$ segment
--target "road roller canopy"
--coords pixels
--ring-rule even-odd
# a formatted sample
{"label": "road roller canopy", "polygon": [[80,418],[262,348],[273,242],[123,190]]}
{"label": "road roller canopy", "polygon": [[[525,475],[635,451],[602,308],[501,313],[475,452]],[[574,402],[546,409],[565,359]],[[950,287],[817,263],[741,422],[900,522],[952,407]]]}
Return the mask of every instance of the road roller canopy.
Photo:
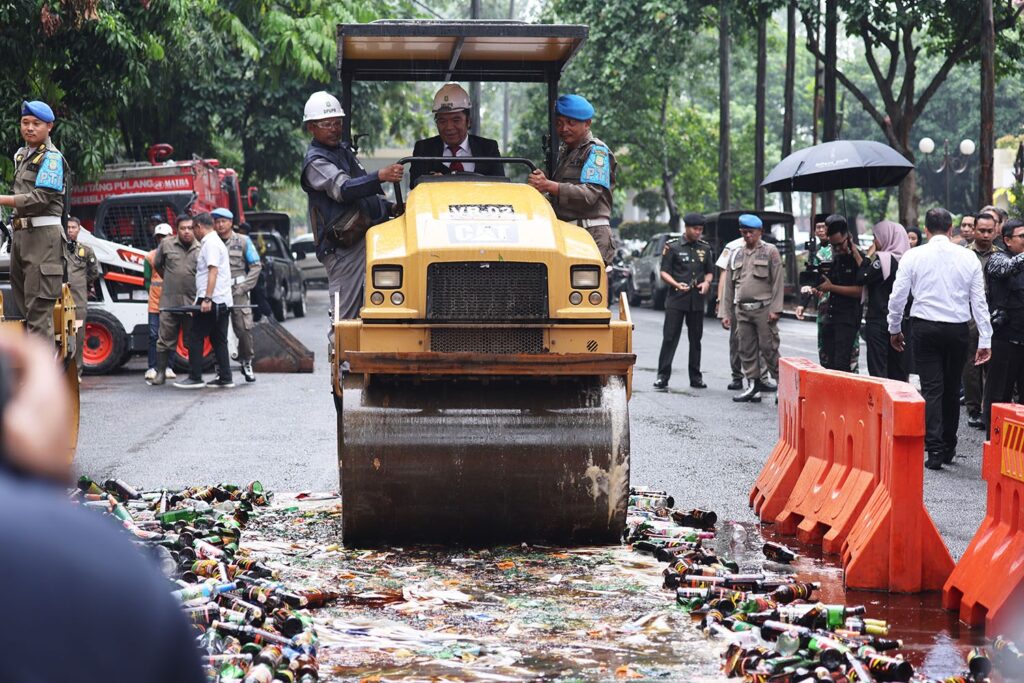
{"label": "road roller canopy", "polygon": [[[351,144],[352,86],[354,81],[519,82],[547,83],[549,140],[556,140],[554,106],[562,73],[588,37],[588,27],[584,25],[549,24],[483,20],[466,21],[379,20],[364,24],[339,24],[338,30],[337,66],[342,85],[342,107],[348,115],[343,120],[343,139]],[[554,171],[556,151],[554,146],[549,146],[546,163],[549,175]]]}
{"label": "road roller canopy", "polygon": [[536,24],[508,21],[402,21],[382,20],[366,24],[343,24],[338,27],[338,69],[343,82],[347,79],[378,81],[446,81],[555,82],[588,36],[588,28],[582,25]]}

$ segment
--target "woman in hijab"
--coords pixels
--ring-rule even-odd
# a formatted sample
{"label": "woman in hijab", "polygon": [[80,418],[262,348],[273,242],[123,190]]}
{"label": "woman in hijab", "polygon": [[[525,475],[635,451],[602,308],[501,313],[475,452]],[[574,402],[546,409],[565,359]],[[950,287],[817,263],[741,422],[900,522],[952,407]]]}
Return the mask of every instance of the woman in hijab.
{"label": "woman in hijab", "polygon": [[922,232],[917,228],[912,226],[905,229],[906,231],[910,248],[919,246],[923,243]]}
{"label": "woman in hijab", "polygon": [[861,256],[854,250],[854,257],[858,264],[858,282],[866,287],[867,299],[864,333],[866,343],[869,374],[873,376],[908,381],[909,371],[905,354],[892,348],[887,323],[888,304],[900,259],[910,248],[907,231],[900,224],[890,221],[881,221],[873,227],[875,254],[869,259]]}

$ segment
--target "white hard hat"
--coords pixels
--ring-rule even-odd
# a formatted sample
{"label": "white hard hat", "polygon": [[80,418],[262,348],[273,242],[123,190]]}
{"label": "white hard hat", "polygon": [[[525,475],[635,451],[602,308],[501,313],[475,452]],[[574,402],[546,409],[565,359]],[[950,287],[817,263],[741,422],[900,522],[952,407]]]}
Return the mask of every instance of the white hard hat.
{"label": "white hard hat", "polygon": [[173,234],[173,230],[171,226],[167,223],[161,223],[154,227],[154,234],[158,236],[162,235],[165,236],[169,236]]}
{"label": "white hard hat", "polygon": [[313,121],[330,118],[344,117],[345,113],[338,99],[326,91],[319,91],[312,94],[307,101],[304,108],[304,115],[303,122]]}
{"label": "white hard hat", "polygon": [[439,89],[435,96],[433,101],[432,112],[435,113],[451,112],[471,109],[471,102],[468,93],[458,83],[448,83]]}

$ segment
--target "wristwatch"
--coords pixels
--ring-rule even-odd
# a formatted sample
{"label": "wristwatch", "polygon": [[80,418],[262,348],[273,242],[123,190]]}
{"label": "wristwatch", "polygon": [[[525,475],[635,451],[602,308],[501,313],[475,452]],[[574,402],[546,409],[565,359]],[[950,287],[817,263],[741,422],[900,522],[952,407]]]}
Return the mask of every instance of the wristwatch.
{"label": "wristwatch", "polygon": [[212,298],[208,297],[204,297],[202,300],[202,302],[206,302],[213,303],[212,300]]}

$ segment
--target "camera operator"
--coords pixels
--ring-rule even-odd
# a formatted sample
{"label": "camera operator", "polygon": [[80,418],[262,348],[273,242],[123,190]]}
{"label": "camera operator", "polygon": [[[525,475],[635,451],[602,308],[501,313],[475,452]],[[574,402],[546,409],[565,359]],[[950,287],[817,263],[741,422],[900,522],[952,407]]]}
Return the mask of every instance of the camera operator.
{"label": "camera operator", "polygon": [[905,361],[905,352],[896,350],[890,343],[887,320],[888,304],[900,259],[910,248],[907,232],[902,225],[891,221],[881,221],[873,227],[875,254],[870,258],[866,258],[857,250],[853,250],[853,258],[858,263],[857,282],[867,288],[867,306],[864,335],[866,341],[868,370],[871,376],[907,381],[909,374]]}
{"label": "camera operator", "polygon": [[853,349],[858,340],[858,334],[862,311],[861,299],[864,287],[857,280],[858,263],[853,254],[858,251],[849,231],[846,219],[834,213],[826,219],[826,229],[833,256],[831,266],[821,271],[821,282],[813,288],[816,292],[829,294],[829,306],[821,331],[822,364],[825,368],[850,372]]}

